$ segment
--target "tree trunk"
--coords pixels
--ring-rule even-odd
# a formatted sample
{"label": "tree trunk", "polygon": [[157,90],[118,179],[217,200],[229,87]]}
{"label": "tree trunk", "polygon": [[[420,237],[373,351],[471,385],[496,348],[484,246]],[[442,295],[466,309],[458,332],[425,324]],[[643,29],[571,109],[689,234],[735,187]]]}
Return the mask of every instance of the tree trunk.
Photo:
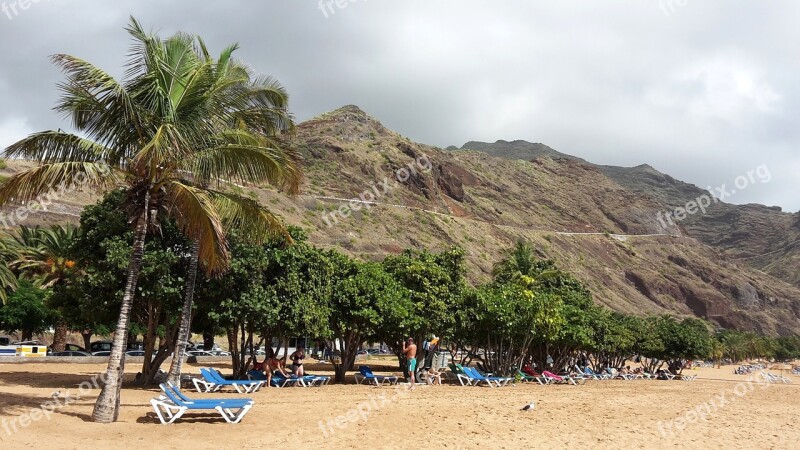
{"label": "tree trunk", "polygon": [[91,339],[94,333],[90,330],[85,330],[81,333],[84,343],[84,349],[87,353],[88,352],[90,351]]}
{"label": "tree trunk", "polygon": [[55,327],[52,346],[54,352],[60,352],[64,351],[66,346],[67,340],[67,335],[69,331],[69,327],[67,323],[64,319],[60,319],[55,323]]}
{"label": "tree trunk", "polygon": [[187,345],[190,336],[193,299],[197,274],[200,248],[200,240],[194,239],[192,243],[192,253],[187,275],[187,279],[185,287],[185,297],[181,315],[181,319],[179,331],[174,354],[169,371],[169,380],[176,385],[180,385],[181,372]]}
{"label": "tree trunk", "polygon": [[209,331],[207,331],[203,333],[203,342],[204,350],[208,351],[212,350],[214,345],[215,339],[214,333]]}
{"label": "tree trunk", "polygon": [[[148,223],[148,213],[146,209],[137,220],[131,258],[128,269],[127,279],[107,369],[104,376],[102,390],[95,404],[92,417],[95,422],[106,423],[115,422],[119,417],[120,394],[124,373],[125,356],[132,303],[136,292],[136,288],[141,269]],[[149,205],[149,195],[146,204]]]}
{"label": "tree trunk", "polygon": [[21,333],[21,341],[25,342],[30,341],[33,339],[33,332],[32,328],[27,330],[22,330]]}

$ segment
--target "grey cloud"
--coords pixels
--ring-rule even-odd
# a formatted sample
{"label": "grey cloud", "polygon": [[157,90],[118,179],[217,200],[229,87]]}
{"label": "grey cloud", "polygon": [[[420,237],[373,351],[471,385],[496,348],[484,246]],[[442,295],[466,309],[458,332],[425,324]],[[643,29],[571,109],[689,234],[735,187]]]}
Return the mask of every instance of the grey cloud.
{"label": "grey cloud", "polygon": [[201,34],[213,49],[238,40],[242,46],[239,56],[260,72],[276,75],[290,91],[294,111],[300,121],[345,104],[357,104],[392,128],[417,141],[441,146],[458,145],[470,140],[524,139],[543,143],[594,162],[623,165],[647,163],[678,178],[703,186],[723,184],[764,163],[771,167],[772,182],[750,187],[729,200],[739,203],[754,202],[780,205],[792,211],[800,210],[799,144],[800,89],[796,82],[800,60],[800,32],[796,26],[800,4],[790,0],[756,2],[741,0],[668,0],[550,1],[406,0],[400,3],[381,0],[350,1],[326,19],[317,0],[265,1],[160,1],[40,0],[11,20],[0,12],[0,58],[0,147],[33,130],[70,126],[50,111],[57,94],[55,84],[61,76],[48,60],[50,53],[69,53],[83,57],[119,75],[129,41],[123,30],[129,13],[164,35],[180,30]]}

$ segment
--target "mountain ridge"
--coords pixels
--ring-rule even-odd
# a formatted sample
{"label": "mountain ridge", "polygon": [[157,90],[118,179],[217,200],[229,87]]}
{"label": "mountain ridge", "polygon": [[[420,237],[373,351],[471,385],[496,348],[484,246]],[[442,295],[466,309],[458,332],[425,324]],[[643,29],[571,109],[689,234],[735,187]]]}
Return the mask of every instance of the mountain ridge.
{"label": "mountain ridge", "polygon": [[[246,191],[291,223],[307,229],[311,243],[326,248],[334,248],[363,259],[374,260],[412,248],[427,248],[435,252],[457,245],[465,249],[469,279],[474,283],[490,280],[492,267],[518,239],[530,241],[540,258],[552,259],[564,270],[570,271],[587,285],[597,303],[622,312],[637,314],[667,313],[705,318],[720,327],[752,330],[773,335],[800,334],[800,288],[747,263],[733,259],[737,252],[726,247],[732,243],[705,243],[717,230],[701,221],[691,225],[694,235],[687,233],[687,225],[661,226],[656,216],[668,200],[675,200],[685,187],[676,183],[674,191],[652,194],[646,184],[620,178],[623,184],[609,177],[603,169],[578,158],[541,155],[530,161],[489,156],[476,149],[452,151],[417,143],[389,129],[356,106],[349,105],[298,124],[285,141],[303,154],[306,176],[299,196],[288,197],[269,187],[229,187]],[[32,214],[28,224],[74,221],[76,217]],[[63,200],[65,208],[87,203],[93,199],[78,194]],[[772,214],[771,210],[749,209],[736,217]],[[13,173],[22,162],[10,161],[5,174]],[[743,255],[759,248],[754,242],[738,252]],[[663,236],[633,237],[637,234]]]}

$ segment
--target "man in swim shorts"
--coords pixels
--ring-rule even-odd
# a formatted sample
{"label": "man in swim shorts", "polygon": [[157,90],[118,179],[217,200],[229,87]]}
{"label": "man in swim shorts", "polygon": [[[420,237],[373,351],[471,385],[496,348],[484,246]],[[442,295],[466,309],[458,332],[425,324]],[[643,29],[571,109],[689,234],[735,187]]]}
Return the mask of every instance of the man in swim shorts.
{"label": "man in swim shorts", "polygon": [[407,341],[403,343],[403,352],[407,360],[408,368],[410,379],[411,384],[410,389],[414,390],[415,386],[415,373],[417,361],[416,359],[417,347],[413,338],[409,337]]}

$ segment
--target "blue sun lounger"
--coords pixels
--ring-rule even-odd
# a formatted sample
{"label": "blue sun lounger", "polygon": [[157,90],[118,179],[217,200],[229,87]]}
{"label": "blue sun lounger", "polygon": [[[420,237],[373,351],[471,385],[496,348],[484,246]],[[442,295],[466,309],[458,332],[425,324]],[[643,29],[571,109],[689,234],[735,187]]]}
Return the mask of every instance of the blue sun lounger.
{"label": "blue sun lounger", "polygon": [[227,423],[239,423],[255,403],[252,399],[191,399],[181,393],[178,388],[170,384],[162,383],[160,386],[164,394],[150,401],[158,418],[162,424],[171,424],[180,418],[188,411],[217,411]]}
{"label": "blue sun lounger", "polygon": [[252,393],[258,391],[267,382],[259,380],[225,380],[216,370],[209,368],[201,368],[200,371],[204,379],[193,378],[192,381],[198,392],[216,392],[220,390],[224,387],[233,387],[238,393]]}
{"label": "blue sun lounger", "polygon": [[357,383],[358,384],[362,384],[365,380],[369,384],[373,384],[373,382],[376,386],[380,386],[386,383],[393,384],[397,384],[399,378],[395,376],[387,376],[375,375],[372,371],[370,367],[366,366],[359,366],[359,373],[355,374],[354,377]]}
{"label": "blue sun lounger", "polygon": [[463,367],[464,374],[475,382],[474,386],[478,386],[481,382],[485,382],[487,384],[491,387],[501,387],[506,385],[513,379],[505,377],[489,377],[481,375],[477,370],[471,367]]}

